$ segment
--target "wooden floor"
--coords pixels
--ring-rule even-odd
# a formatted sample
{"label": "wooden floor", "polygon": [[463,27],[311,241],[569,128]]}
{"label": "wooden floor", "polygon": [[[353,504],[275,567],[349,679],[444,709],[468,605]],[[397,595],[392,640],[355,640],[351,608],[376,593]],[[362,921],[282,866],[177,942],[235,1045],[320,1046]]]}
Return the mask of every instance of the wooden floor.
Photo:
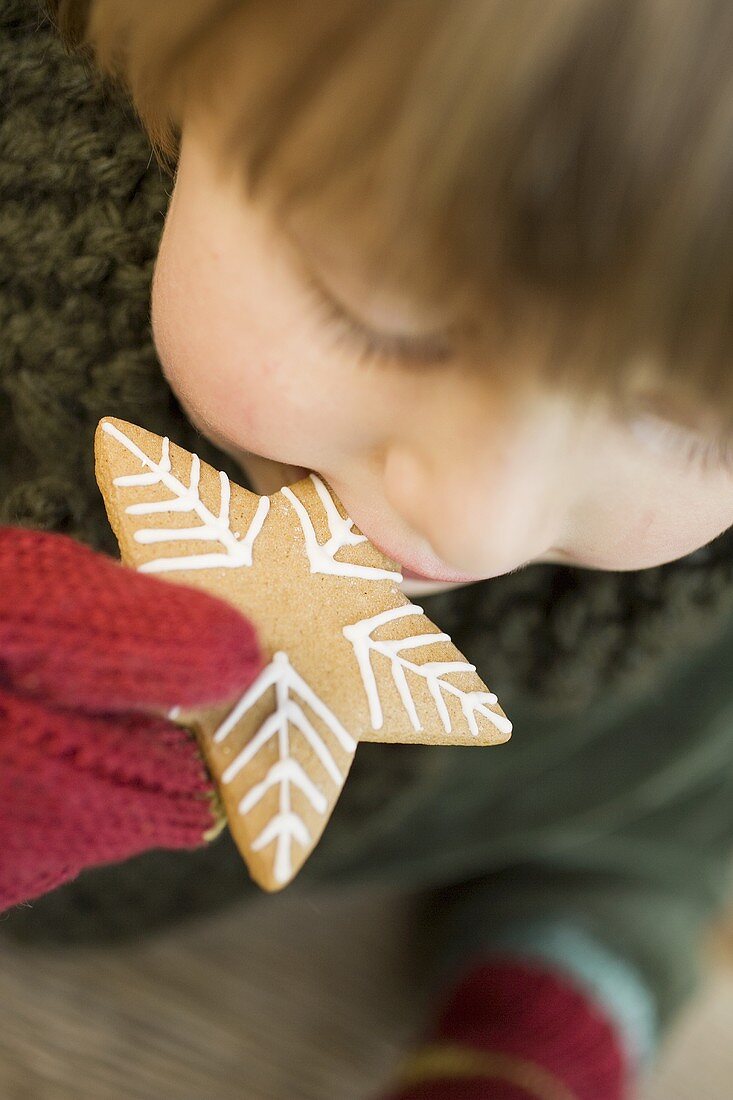
{"label": "wooden floor", "polygon": [[[0,942],[0,1100],[350,1100],[373,1098],[420,1025],[421,1009],[415,958],[409,947],[409,907],[403,900],[371,894],[333,897],[298,894],[292,889],[286,893],[132,945],[113,949],[31,950]],[[644,1093],[644,1100],[732,1100],[733,1085],[733,970],[722,969],[671,1037],[658,1070]]]}

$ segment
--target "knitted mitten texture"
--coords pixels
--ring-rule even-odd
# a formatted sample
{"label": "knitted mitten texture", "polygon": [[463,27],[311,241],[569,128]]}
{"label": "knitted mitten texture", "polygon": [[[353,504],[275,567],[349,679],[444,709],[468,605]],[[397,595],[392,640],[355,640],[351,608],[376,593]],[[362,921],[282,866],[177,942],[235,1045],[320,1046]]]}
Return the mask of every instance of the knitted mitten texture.
{"label": "knitted mitten texture", "polygon": [[450,994],[424,1047],[418,1049],[405,1065],[401,1084],[386,1100],[622,1100],[626,1095],[626,1065],[619,1038],[601,1010],[559,973],[520,959],[495,959],[473,965]]}
{"label": "knitted mitten texture", "polygon": [[154,847],[188,848],[204,843],[204,833],[214,825],[212,786],[191,735],[161,717],[142,712],[225,701],[245,689],[263,665],[253,627],[234,608],[204,593],[131,571],[64,536],[0,528],[0,909],[45,892],[91,865],[119,860]]}

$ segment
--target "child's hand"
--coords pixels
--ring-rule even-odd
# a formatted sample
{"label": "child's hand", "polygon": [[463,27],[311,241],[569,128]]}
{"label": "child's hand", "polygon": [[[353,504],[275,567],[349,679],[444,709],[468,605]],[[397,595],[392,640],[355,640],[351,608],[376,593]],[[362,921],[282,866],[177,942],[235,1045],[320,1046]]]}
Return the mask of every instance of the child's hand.
{"label": "child's hand", "polygon": [[48,891],[92,864],[121,860],[152,847],[195,847],[214,823],[211,783],[191,735],[156,714],[177,705],[187,708],[227,701],[246,688],[264,665],[252,625],[233,608],[203,592],[131,571],[65,536],[0,527],[0,910]]}

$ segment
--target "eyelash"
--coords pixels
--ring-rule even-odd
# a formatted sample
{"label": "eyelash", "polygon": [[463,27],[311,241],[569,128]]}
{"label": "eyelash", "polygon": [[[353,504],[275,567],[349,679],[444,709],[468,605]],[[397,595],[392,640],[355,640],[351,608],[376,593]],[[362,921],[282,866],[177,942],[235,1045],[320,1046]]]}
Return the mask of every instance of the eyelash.
{"label": "eyelash", "polygon": [[693,439],[688,442],[687,460],[693,465],[705,472],[709,471],[711,467],[724,468],[733,474],[733,448],[729,440],[706,441]]}
{"label": "eyelash", "polygon": [[[664,445],[670,447],[681,457],[685,465],[706,473],[713,469],[726,469],[733,474],[733,439],[723,438],[714,440],[706,439],[682,427],[666,422],[658,422],[657,418],[643,418],[645,430],[651,430],[654,437],[661,439]],[[637,424],[643,422],[637,419]]]}
{"label": "eyelash", "polygon": [[[351,351],[356,350],[360,360],[412,366],[422,366],[446,362],[452,358],[450,350],[434,340],[382,335],[361,324],[332,299],[309,270],[304,269],[302,273],[304,286],[313,305],[331,330],[336,344],[349,343]],[[657,425],[657,435],[665,437],[665,443],[671,443],[679,455],[685,448],[684,461],[689,467],[708,472],[713,468],[724,468],[733,474],[733,439],[706,440],[670,423]]]}
{"label": "eyelash", "polygon": [[325,290],[310,272],[303,271],[304,285],[312,304],[328,327],[336,344],[347,344],[351,352],[356,352],[361,362],[374,361],[385,364],[420,367],[448,362],[453,356],[448,347],[431,338],[409,337],[380,334],[361,324],[341,307]]}

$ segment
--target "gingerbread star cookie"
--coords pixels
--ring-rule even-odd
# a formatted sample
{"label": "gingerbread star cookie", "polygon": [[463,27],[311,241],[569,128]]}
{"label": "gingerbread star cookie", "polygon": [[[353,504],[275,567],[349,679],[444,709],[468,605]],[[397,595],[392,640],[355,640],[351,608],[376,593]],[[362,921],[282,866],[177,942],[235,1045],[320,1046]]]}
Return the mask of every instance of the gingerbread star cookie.
{"label": "gingerbread star cookie", "polygon": [[210,771],[218,785],[232,833],[254,880],[267,890],[279,890],[293,878],[318,842],[347,776],[359,741],[491,746],[508,740],[512,727],[495,698],[457,648],[400,590],[400,570],[358,531],[324,481],[314,473],[268,497],[247,490],[166,439],[119,419],[104,418],[98,426],[95,442],[97,480],[126,565],[209,591],[235,605],[254,625],[268,663],[241,697],[227,705],[174,715],[178,721],[194,731]]}

